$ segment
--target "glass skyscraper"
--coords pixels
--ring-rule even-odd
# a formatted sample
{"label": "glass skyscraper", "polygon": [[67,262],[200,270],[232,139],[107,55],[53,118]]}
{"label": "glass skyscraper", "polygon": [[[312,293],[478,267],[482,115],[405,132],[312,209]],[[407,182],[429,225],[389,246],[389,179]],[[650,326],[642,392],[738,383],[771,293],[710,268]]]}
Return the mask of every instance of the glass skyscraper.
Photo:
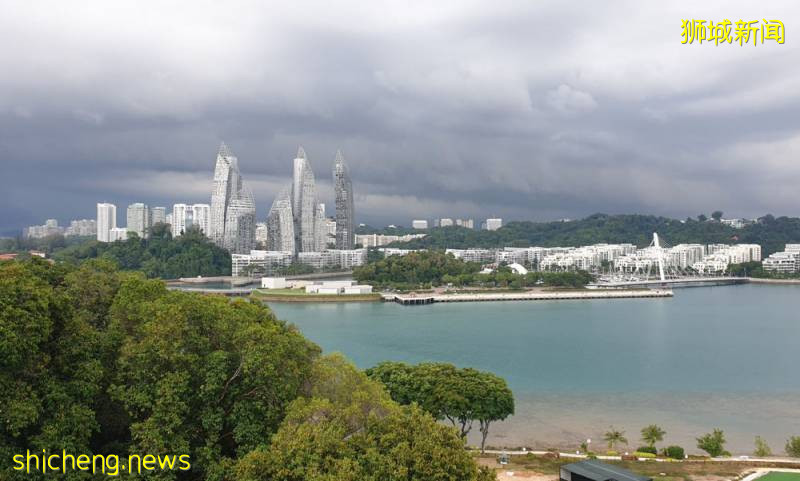
{"label": "glass skyscraper", "polygon": [[214,187],[211,200],[209,236],[213,242],[233,253],[247,253],[255,247],[255,205],[252,193],[244,185],[238,166],[238,160],[223,141],[217,156],[214,177]]}
{"label": "glass skyscraper", "polygon": [[353,249],[355,244],[354,237],[354,200],[351,180],[348,167],[340,150],[338,150],[335,159],[333,169],[333,177],[335,193],[336,215],[336,248],[342,250],[348,250]]}

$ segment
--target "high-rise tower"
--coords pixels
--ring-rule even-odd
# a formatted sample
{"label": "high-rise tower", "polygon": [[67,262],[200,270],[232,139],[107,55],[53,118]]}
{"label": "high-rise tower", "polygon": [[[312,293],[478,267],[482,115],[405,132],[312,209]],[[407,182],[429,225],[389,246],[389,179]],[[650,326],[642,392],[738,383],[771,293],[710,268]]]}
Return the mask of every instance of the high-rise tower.
{"label": "high-rise tower", "polygon": [[295,253],[295,245],[294,222],[292,208],[291,187],[287,187],[281,191],[275,199],[270,209],[267,219],[267,230],[268,234],[267,249],[275,251],[282,251]]}
{"label": "high-rise tower", "polygon": [[301,145],[294,160],[293,169],[292,200],[292,207],[294,222],[295,248],[297,252],[307,252],[324,250],[326,246],[320,244],[319,228],[317,226],[320,206],[316,195],[315,178],[305,152]]}
{"label": "high-rise tower", "polygon": [[354,248],[355,241],[354,236],[354,200],[351,180],[348,167],[340,150],[338,150],[335,159],[333,169],[333,177],[335,193],[336,215],[336,249],[350,250]]}
{"label": "high-rise tower", "polygon": [[150,215],[148,206],[142,203],[135,203],[128,206],[127,211],[127,232],[135,232],[141,239],[149,236],[149,226]]}
{"label": "high-rise tower", "polygon": [[255,245],[255,203],[251,192],[244,187],[238,164],[238,160],[223,141],[220,147],[217,157],[214,176],[214,187],[211,200],[209,236],[217,245],[227,249],[232,253],[248,253]]}
{"label": "high-rise tower", "polygon": [[116,207],[114,204],[106,203],[97,203],[97,219],[96,223],[97,229],[97,240],[101,242],[111,242],[110,233],[111,229],[115,229],[117,227],[116,222]]}

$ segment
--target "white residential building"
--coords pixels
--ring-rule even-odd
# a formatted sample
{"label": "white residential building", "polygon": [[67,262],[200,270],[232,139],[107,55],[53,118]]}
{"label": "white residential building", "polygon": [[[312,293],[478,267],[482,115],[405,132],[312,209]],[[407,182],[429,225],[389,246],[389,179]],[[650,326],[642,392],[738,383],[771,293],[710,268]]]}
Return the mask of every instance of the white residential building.
{"label": "white residential building", "polygon": [[23,233],[24,237],[29,238],[43,238],[52,235],[60,234],[64,232],[63,228],[58,226],[58,223],[56,219],[47,219],[44,225],[38,226],[30,226],[25,229]]}
{"label": "white residential building", "polygon": [[762,262],[763,270],[783,274],[791,274],[800,271],[800,244],[786,244],[783,252],[776,252],[771,255]]}
{"label": "white residential building", "polygon": [[127,228],[120,227],[116,227],[109,230],[107,243],[108,242],[114,242],[120,240],[126,240],[128,237],[128,232]]}
{"label": "white residential building", "polygon": [[395,242],[407,242],[416,239],[425,237],[427,234],[409,234],[401,236],[397,235],[365,234],[363,235],[356,235],[356,244],[361,244],[361,246],[365,248],[383,246]]}
{"label": "white residential building", "polygon": [[486,220],[486,229],[490,231],[493,231],[498,229],[502,227],[503,222],[501,218],[489,218],[487,219]]}
{"label": "white residential building", "polygon": [[403,256],[413,252],[417,252],[418,250],[409,249],[389,248],[379,248],[378,251],[383,253],[384,257],[388,257],[394,255]]}
{"label": "white residential building", "polygon": [[141,203],[135,203],[127,206],[127,231],[135,233],[141,238],[146,238],[149,234],[149,229],[150,215],[148,205]]}
{"label": "white residential building", "polygon": [[152,207],[150,210],[150,223],[149,221],[151,227],[159,223],[168,223],[166,217],[166,207]]}
{"label": "white residential building", "polygon": [[200,229],[206,236],[210,236],[211,222],[210,217],[211,209],[210,204],[194,204],[191,206],[192,214],[191,225]]}
{"label": "white residential building", "polygon": [[455,225],[471,229],[475,228],[474,227],[474,220],[472,219],[456,219],[455,221]]}
{"label": "white residential building", "polygon": [[412,228],[417,229],[428,229],[428,222],[427,220],[423,220],[415,219],[417,220],[412,220]]}
{"label": "white residential building", "polygon": [[465,262],[490,263],[495,261],[496,256],[495,251],[488,249],[446,249],[446,253],[451,254],[456,258],[464,260]]}
{"label": "white residential building", "polygon": [[365,264],[367,256],[367,249],[354,249],[350,250],[330,249],[332,250],[313,252],[304,252],[298,253],[297,261],[302,264],[310,266],[318,270],[336,267],[346,270]]}
{"label": "white residential building", "polygon": [[261,244],[266,246],[269,236],[267,223],[263,222],[258,222],[260,223],[256,223],[255,238],[257,243]]}
{"label": "white residential building", "polygon": [[114,204],[106,203],[97,203],[97,219],[96,223],[97,231],[97,240],[101,242],[111,242],[110,235],[111,229],[117,228],[116,219],[116,207]]}
{"label": "white residential building", "polygon": [[[289,252],[275,251],[251,250],[249,254],[232,254],[232,275],[236,277],[248,275],[268,275],[272,274],[282,267],[287,267],[292,263],[293,253]],[[248,265],[253,267],[248,269]]]}
{"label": "white residential building", "polygon": [[798,272],[798,267],[800,267],[800,253],[783,251],[785,252],[780,252],[774,253],[762,261],[762,266],[765,271],[783,274],[790,274]]}
{"label": "white residential building", "polygon": [[83,219],[79,220],[72,220],[69,227],[65,230],[65,236],[96,236],[97,232],[97,227],[96,220],[92,219]]}
{"label": "white residential building", "polygon": [[193,212],[191,206],[183,203],[173,204],[172,219],[172,233],[173,237],[177,237],[183,234],[187,229],[193,225]]}

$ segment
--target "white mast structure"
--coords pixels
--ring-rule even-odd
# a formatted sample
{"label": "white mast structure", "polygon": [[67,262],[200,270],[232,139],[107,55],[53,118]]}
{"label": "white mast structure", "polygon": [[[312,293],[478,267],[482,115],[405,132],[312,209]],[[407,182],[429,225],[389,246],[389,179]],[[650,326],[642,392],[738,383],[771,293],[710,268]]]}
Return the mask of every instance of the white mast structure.
{"label": "white mast structure", "polygon": [[656,249],[658,265],[659,269],[660,281],[665,282],[664,266],[663,257],[663,252],[659,243],[659,238],[657,233],[653,233],[653,244]]}

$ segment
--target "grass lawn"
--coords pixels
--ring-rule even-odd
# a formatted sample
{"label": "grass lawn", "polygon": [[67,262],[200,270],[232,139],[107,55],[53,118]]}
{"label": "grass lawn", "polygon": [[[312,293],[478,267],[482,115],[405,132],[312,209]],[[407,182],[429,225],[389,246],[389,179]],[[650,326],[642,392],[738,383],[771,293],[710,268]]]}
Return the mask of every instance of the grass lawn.
{"label": "grass lawn", "polygon": [[256,289],[251,295],[252,298],[266,302],[339,302],[362,301],[378,301],[382,299],[380,293],[356,294],[312,294],[306,293],[304,289],[290,289]]}
{"label": "grass lawn", "polygon": [[767,474],[758,478],[758,481],[800,481],[800,473],[780,472],[771,472]]}
{"label": "grass lawn", "polygon": [[261,295],[270,296],[268,295],[291,296],[303,296],[310,295],[306,293],[304,288],[293,289],[289,288],[283,289],[258,289],[254,291]]}

